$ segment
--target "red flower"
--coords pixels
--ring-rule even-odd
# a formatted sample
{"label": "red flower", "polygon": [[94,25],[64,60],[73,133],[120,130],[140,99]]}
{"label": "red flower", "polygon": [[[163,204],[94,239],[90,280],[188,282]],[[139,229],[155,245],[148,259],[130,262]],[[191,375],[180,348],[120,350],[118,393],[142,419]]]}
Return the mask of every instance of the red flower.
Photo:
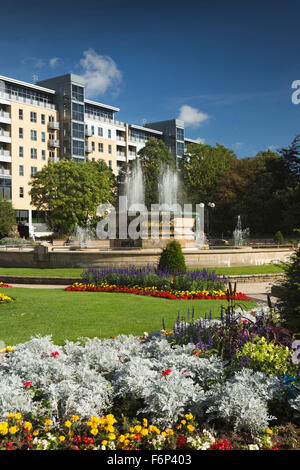
{"label": "red flower", "polygon": [[178,449],[182,449],[185,446],[186,442],[186,438],[182,435],[183,436],[180,436],[177,442],[176,448],[177,447]]}
{"label": "red flower", "polygon": [[229,443],[228,440],[218,440],[213,444],[212,445],[211,443],[210,450],[232,450],[232,444]]}
{"label": "red flower", "polygon": [[52,352],[51,355],[53,357],[57,356],[60,354],[56,351],[54,352]]}
{"label": "red flower", "polygon": [[28,382],[24,382],[24,384],[26,387],[30,387],[31,386],[31,382],[29,380]]}
{"label": "red flower", "polygon": [[169,369],[165,370],[163,373],[162,371],[162,376],[166,376],[170,374],[172,372],[170,371],[172,370]]}

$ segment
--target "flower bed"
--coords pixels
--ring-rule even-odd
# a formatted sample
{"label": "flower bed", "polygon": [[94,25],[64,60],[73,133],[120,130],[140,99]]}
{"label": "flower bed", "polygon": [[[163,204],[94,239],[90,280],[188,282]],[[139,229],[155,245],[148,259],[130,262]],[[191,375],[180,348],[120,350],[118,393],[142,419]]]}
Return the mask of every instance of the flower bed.
{"label": "flower bed", "polygon": [[[161,330],[139,337],[122,335],[104,340],[85,338],[59,346],[54,345],[50,337],[35,337],[25,343],[3,350],[0,362],[0,448],[9,449],[192,449],[200,450],[261,449],[300,448],[300,439],[296,431],[300,429],[300,386],[297,366],[292,363],[292,335],[280,327],[277,314],[271,311],[254,309],[250,312],[228,310],[216,320],[209,318],[189,321],[178,318],[172,331]],[[289,445],[282,432],[282,427],[289,423]],[[263,346],[266,342],[276,360],[270,359],[270,351]],[[290,440],[292,430],[294,442]],[[274,373],[279,363],[281,367]]]}
{"label": "flower bed", "polygon": [[138,287],[140,286],[129,287],[114,285],[110,285],[106,283],[102,283],[97,285],[80,283],[77,282],[72,285],[64,289],[67,291],[96,292],[104,292],[125,293],[171,299],[190,300],[212,299],[217,300],[232,300],[247,301],[251,299],[241,292],[230,292],[221,290],[214,290],[210,291],[206,290],[200,291],[178,291],[174,290],[168,291],[162,290],[158,290],[155,286],[151,287]]}
{"label": "flower bed", "polygon": [[3,287],[11,287],[11,286],[1,281],[0,280],[0,285],[1,289]]}
{"label": "flower bed", "polygon": [[14,301],[14,298],[8,296],[2,293],[0,293],[0,305],[3,304],[9,303]]}

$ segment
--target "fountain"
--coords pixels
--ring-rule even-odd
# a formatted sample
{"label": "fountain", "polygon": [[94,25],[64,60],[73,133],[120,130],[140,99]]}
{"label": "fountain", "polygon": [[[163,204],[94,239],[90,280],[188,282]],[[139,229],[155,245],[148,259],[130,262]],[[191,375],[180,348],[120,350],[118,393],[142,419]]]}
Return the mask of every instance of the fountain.
{"label": "fountain", "polygon": [[94,238],[92,231],[90,227],[90,223],[88,221],[87,227],[81,227],[76,224],[73,233],[72,238],[73,242],[71,244],[71,249],[77,249],[76,245],[80,244],[79,245],[81,249],[86,248],[91,248],[92,246],[92,241]]}
{"label": "fountain", "polygon": [[248,236],[250,232],[249,233],[249,228],[243,229],[242,228],[241,219],[240,215],[238,215],[237,220],[237,225],[234,231],[233,232],[234,246],[244,246],[246,236]]}

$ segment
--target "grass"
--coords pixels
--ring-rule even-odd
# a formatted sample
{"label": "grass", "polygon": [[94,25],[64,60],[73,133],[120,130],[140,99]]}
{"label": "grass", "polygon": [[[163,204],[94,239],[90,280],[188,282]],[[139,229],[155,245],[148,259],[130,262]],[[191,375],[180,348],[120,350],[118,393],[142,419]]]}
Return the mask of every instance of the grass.
{"label": "grass", "polygon": [[[162,318],[164,318],[167,329],[172,329],[179,311],[181,317],[186,317],[188,310],[194,307],[195,318],[203,317],[211,311],[214,317],[219,315],[221,304],[226,305],[227,301],[207,300],[194,301],[180,300],[172,300],[137,296],[131,294],[80,292],[67,292],[62,289],[8,288],[2,288],[2,292],[16,299],[14,303],[0,305],[0,340],[7,345],[12,345],[29,340],[32,335],[52,335],[55,344],[64,344],[66,339],[74,341],[83,336],[104,338],[121,334],[127,334],[142,335],[145,331],[149,332],[162,328]],[[236,303],[250,310],[256,303],[248,301]]]}
{"label": "grass", "polygon": [[[61,277],[76,277],[80,278],[80,276],[84,269],[82,268],[54,268],[46,269],[34,268],[12,268],[0,267],[0,281],[1,279],[1,275],[32,276]],[[224,275],[254,274],[277,273],[284,272],[282,263],[278,265],[272,264],[265,264],[267,265],[255,266],[229,267],[225,267],[207,268],[207,269],[216,271],[217,274]],[[203,267],[199,267],[199,269],[204,269]]]}

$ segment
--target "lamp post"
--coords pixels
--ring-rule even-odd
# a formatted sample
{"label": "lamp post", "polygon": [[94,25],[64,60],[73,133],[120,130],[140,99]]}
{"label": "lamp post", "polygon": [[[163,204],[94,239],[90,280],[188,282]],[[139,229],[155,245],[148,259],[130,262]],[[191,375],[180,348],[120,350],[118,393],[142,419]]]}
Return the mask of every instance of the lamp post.
{"label": "lamp post", "polygon": [[[207,211],[207,235],[209,235],[209,208]],[[209,206],[212,210],[215,207],[215,203],[211,202],[208,202],[208,208]]]}

